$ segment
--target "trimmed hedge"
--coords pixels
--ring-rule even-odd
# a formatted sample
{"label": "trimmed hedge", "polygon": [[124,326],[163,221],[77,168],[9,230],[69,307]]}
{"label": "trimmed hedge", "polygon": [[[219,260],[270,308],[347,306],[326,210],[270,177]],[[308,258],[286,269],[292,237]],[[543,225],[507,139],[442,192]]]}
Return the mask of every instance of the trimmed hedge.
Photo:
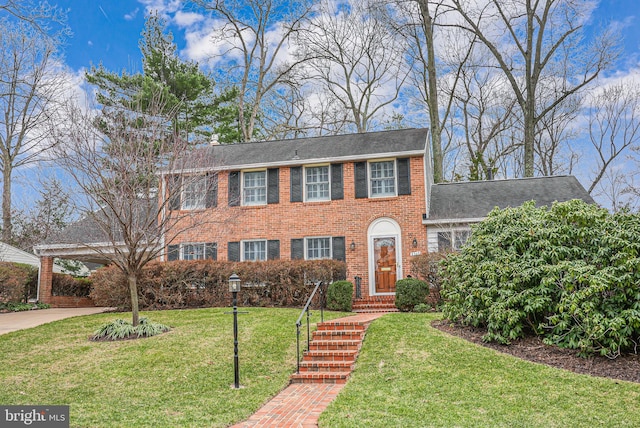
{"label": "trimmed hedge", "polygon": [[406,278],[396,281],[396,287],[395,306],[401,311],[406,312],[413,311],[415,306],[427,303],[427,299],[429,295],[429,285],[424,281],[413,278]]}
{"label": "trimmed hedge", "polygon": [[352,310],[353,284],[345,280],[337,281],[330,284],[327,290],[327,308],[331,310],[350,312]]}
{"label": "trimmed hedge", "polygon": [[59,296],[88,297],[90,293],[92,285],[91,279],[87,278],[75,278],[70,275],[54,273],[52,280],[52,296]]}
{"label": "trimmed hedge", "polygon": [[9,262],[0,262],[0,302],[26,302],[29,297],[35,297],[35,295],[31,296],[33,290],[37,290],[37,277],[38,271],[35,267],[28,265]]}
{"label": "trimmed hedge", "polygon": [[[228,291],[228,280],[232,273],[236,273],[241,279],[243,288],[238,296],[241,306],[303,306],[314,288],[314,281],[330,282],[344,279],[346,275],[346,263],[332,260],[304,261],[289,261],[279,260],[259,262],[229,262],[205,260],[191,261],[156,262],[148,264],[144,269],[142,277],[138,279],[138,292],[140,309],[145,310],[224,306],[228,305],[231,297]],[[122,310],[130,310],[130,296],[125,276],[114,265],[99,269],[92,276],[93,287],[90,296],[97,306],[117,307]]]}
{"label": "trimmed hedge", "polygon": [[577,350],[582,357],[597,353],[613,359],[623,352],[637,352],[640,339],[640,215],[623,212],[611,214],[606,210],[577,200],[536,208],[532,201],[520,207],[492,211],[485,221],[475,226],[471,238],[459,253],[450,254],[444,262],[442,294],[445,300],[443,311],[445,318],[468,325],[488,328],[484,340],[507,344],[512,340],[532,334],[543,337],[546,343]]}

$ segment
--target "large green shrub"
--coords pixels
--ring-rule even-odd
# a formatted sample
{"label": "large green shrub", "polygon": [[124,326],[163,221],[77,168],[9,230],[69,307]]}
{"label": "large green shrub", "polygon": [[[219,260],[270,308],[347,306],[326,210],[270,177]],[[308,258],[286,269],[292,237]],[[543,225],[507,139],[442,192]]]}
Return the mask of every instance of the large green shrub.
{"label": "large green shrub", "polygon": [[[332,260],[302,261],[298,260],[290,261],[278,260],[259,262],[234,262],[204,260],[192,261],[155,262],[147,265],[138,281],[138,292],[140,309],[177,309],[181,308],[223,306],[228,305],[231,297],[228,291],[228,280],[231,273],[236,273],[241,279],[243,287],[238,296],[241,306],[303,306],[313,289],[315,281],[329,282],[344,279],[346,274],[346,266],[344,262]],[[115,266],[109,266],[96,271],[91,277],[93,284],[90,296],[97,306],[116,307],[125,310],[130,310],[130,295],[125,277]]]}
{"label": "large green shrub", "polygon": [[353,285],[350,281],[342,280],[329,284],[327,291],[327,308],[331,310],[350,312],[352,309]]}
{"label": "large green shrub", "polygon": [[413,311],[415,306],[427,303],[427,299],[429,295],[429,285],[424,281],[414,278],[407,278],[396,281],[396,286],[395,305],[399,310],[404,312]]}
{"label": "large green shrub", "polygon": [[529,334],[542,335],[547,343],[579,350],[581,355],[596,353],[614,358],[622,352],[633,350],[640,340],[640,215],[625,213],[610,214],[607,210],[575,200],[540,208],[529,202],[520,207],[492,211],[485,221],[475,226],[471,238],[459,253],[449,255],[444,262],[442,294],[446,302],[443,311],[446,318],[469,325],[487,327],[485,340],[506,343]]}

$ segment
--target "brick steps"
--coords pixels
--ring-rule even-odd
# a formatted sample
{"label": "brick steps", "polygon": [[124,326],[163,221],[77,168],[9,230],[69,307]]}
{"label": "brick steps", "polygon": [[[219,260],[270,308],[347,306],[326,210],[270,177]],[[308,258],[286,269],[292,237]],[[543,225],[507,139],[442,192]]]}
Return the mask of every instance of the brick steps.
{"label": "brick steps", "polygon": [[377,318],[381,314],[363,314],[319,324],[309,345],[309,350],[304,353],[300,366],[300,372],[292,375],[290,379],[291,383],[300,384],[345,384],[352,370],[363,340],[366,328],[373,319]]}
{"label": "brick steps", "polygon": [[395,296],[372,296],[362,299],[356,299],[353,303],[352,310],[357,313],[375,313],[398,312],[398,310],[395,305]]}

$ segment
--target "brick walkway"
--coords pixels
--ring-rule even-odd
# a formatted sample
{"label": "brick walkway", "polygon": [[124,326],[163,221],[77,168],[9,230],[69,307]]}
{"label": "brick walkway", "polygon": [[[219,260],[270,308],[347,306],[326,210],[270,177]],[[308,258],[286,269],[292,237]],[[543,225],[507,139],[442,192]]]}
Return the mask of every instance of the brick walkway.
{"label": "brick walkway", "polygon": [[234,425],[233,428],[263,427],[276,427],[289,428],[295,427],[306,428],[317,427],[318,417],[335,398],[344,386],[344,384],[291,384],[244,422]]}
{"label": "brick walkway", "polygon": [[[272,399],[247,420],[233,426],[232,428],[276,427],[285,428],[316,428],[319,416],[336,397],[343,388],[345,384],[301,384],[291,384]],[[333,323],[347,320],[351,321],[362,322],[366,324],[385,314],[382,313],[368,313],[332,320],[326,323]]]}

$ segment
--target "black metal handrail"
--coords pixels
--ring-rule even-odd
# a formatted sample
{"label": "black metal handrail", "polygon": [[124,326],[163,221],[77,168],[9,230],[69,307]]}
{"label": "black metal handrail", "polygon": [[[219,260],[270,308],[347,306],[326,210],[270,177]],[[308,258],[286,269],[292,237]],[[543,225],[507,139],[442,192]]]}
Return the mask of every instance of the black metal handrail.
{"label": "black metal handrail", "polygon": [[300,373],[300,328],[302,325],[302,319],[305,313],[307,314],[306,318],[307,326],[307,352],[310,348],[310,317],[311,315],[310,310],[310,306],[313,299],[317,291],[320,290],[320,294],[321,298],[320,300],[321,322],[325,321],[324,320],[323,312],[324,302],[324,293],[322,289],[322,281],[317,281],[314,289],[306,303],[296,323],[296,337],[297,359],[297,372]]}

